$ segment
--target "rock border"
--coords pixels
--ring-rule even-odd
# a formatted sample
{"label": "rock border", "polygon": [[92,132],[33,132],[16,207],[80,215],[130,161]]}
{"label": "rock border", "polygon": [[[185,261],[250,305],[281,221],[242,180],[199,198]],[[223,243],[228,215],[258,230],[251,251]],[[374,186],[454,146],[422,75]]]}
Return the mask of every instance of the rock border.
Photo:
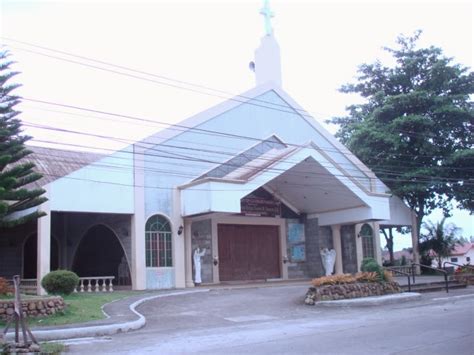
{"label": "rock border", "polygon": [[397,282],[357,282],[351,283],[329,285],[325,285],[316,287],[314,286],[310,287],[305,296],[305,304],[309,305],[313,305],[318,302],[323,301],[327,301],[344,300],[356,298],[361,298],[394,294],[398,294],[402,292],[402,290]]}
{"label": "rock border", "polygon": [[[21,307],[24,317],[32,318],[43,317],[49,316],[55,314],[64,310],[66,306],[64,299],[60,296],[47,296],[45,297],[37,297],[29,299],[23,299],[21,302]],[[13,316],[14,312],[14,299],[9,299],[7,300],[0,300],[0,320],[7,320]]]}

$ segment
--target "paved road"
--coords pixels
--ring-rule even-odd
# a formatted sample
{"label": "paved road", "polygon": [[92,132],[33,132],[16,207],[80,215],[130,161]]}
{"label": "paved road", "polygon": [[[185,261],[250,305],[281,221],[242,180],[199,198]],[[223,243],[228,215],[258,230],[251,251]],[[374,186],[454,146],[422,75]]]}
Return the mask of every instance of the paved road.
{"label": "paved road", "polygon": [[147,317],[147,325],[138,331],[106,338],[88,339],[70,346],[70,352],[88,354],[187,354],[191,353],[214,354],[415,354],[474,354],[474,287],[464,290],[454,290],[448,295],[443,292],[425,294],[421,300],[407,303],[387,306],[351,308],[321,308],[303,305],[305,286],[281,286],[277,287],[226,290],[220,289],[198,294],[158,299],[140,306],[138,310]]}

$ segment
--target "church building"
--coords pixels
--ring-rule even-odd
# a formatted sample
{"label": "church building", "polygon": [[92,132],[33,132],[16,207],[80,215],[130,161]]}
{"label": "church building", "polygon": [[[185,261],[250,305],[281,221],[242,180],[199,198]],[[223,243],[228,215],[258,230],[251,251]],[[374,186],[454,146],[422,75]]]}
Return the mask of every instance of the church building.
{"label": "church building", "polygon": [[[313,278],[324,274],[321,252],[322,248],[335,249],[335,273],[357,273],[363,258],[372,257],[382,262],[379,229],[383,226],[411,226],[417,223],[411,210],[380,181],[377,176],[312,117],[282,88],[280,49],[270,23],[271,13],[266,5],[262,10],[267,28],[250,67],[255,72],[256,86],[211,108],[110,155],[77,152],[32,146],[33,153],[27,159],[34,161],[43,178],[35,184],[44,188],[48,199],[40,208],[46,215],[34,223],[0,232],[0,276],[7,277],[18,274],[34,283],[55,268],[73,270],[81,277],[97,278],[114,275],[114,286],[127,285],[135,290],[195,287],[194,254],[198,248],[202,285],[230,282],[266,281]],[[417,247],[417,236],[412,233],[413,247]],[[45,292],[37,281],[37,293]]]}

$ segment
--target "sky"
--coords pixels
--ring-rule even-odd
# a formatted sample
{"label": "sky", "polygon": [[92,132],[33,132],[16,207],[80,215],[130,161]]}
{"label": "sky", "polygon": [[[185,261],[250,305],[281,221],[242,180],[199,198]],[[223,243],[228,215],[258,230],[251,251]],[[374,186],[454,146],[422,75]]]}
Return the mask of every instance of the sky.
{"label": "sky", "polygon": [[[30,144],[57,146],[62,144],[69,149],[118,149],[169,125],[180,121],[255,85],[254,75],[248,66],[264,32],[264,23],[259,11],[262,5],[260,0],[88,1],[42,1],[0,0],[0,43],[8,45],[20,74],[14,79],[23,85],[17,92],[26,99],[21,106],[25,132],[34,137]],[[410,35],[420,28],[423,32],[420,41],[421,46],[433,45],[443,48],[444,54],[465,66],[472,67],[474,55],[474,9],[471,1],[426,1],[422,0],[374,1],[271,0],[271,7],[275,14],[272,23],[281,51],[283,88],[318,121],[345,114],[346,106],[361,101],[357,96],[339,93],[338,87],[354,80],[358,65],[379,60],[389,63],[390,59],[381,47],[394,45],[399,34]],[[456,210],[453,217],[447,220],[463,228],[463,236],[474,235],[474,221],[466,212]],[[50,103],[74,106],[143,118],[151,121],[131,120],[57,106]],[[90,58],[151,74],[138,73],[86,60],[77,56]],[[410,237],[397,237],[395,249],[410,246]],[[427,219],[438,222],[442,215],[437,212]],[[329,130],[334,133],[338,127],[330,126]],[[30,100],[48,101],[48,105]],[[43,49],[15,41],[27,42]],[[65,52],[60,54],[44,48]]]}

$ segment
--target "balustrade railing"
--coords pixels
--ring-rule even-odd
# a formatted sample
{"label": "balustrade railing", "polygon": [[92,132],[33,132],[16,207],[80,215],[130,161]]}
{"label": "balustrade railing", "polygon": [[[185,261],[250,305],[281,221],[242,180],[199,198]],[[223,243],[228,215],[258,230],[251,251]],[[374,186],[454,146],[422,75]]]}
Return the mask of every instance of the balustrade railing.
{"label": "balustrade railing", "polygon": [[74,292],[113,292],[113,280],[116,278],[113,276],[99,276],[97,277],[80,277],[78,286],[75,288]]}
{"label": "balustrade railing", "polygon": [[386,267],[389,268],[391,270],[395,270],[399,272],[406,273],[407,273],[411,274],[412,270],[410,265],[405,265],[401,266],[390,266]]}
{"label": "balustrade railing", "polygon": [[21,293],[28,294],[36,294],[37,290],[37,279],[21,279],[19,288]]}

